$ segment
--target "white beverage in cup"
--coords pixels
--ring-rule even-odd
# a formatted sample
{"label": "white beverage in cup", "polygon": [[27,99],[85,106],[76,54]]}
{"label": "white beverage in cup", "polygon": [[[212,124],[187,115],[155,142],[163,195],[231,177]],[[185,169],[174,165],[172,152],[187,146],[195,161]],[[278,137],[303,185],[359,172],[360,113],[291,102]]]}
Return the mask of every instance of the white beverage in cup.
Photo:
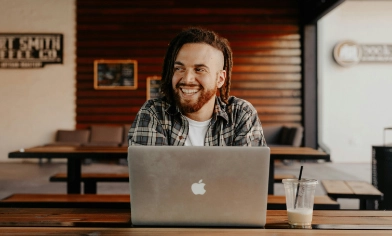
{"label": "white beverage in cup", "polygon": [[286,205],[288,217],[288,222],[291,228],[311,228],[312,217],[313,213],[314,197],[315,188],[318,181],[313,179],[303,179],[299,180],[297,179],[283,179],[282,181],[284,185],[286,198]]}
{"label": "white beverage in cup", "polygon": [[304,225],[308,225],[310,226],[312,221],[313,209],[302,208],[298,209],[293,209],[293,208],[287,210],[289,224],[293,225],[296,224]]}

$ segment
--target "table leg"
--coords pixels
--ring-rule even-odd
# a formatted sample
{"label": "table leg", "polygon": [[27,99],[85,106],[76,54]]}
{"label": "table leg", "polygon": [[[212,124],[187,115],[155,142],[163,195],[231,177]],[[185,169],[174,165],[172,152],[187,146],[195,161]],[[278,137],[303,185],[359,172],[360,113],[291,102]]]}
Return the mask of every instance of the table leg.
{"label": "table leg", "polygon": [[96,194],[97,192],[97,182],[95,181],[86,181],[85,179],[84,184],[84,194]]}
{"label": "table leg", "polygon": [[67,169],[67,193],[70,194],[80,194],[81,192],[81,160],[77,158],[68,158]]}
{"label": "table leg", "polygon": [[375,200],[369,199],[361,199],[360,202],[360,210],[375,210]]}
{"label": "table leg", "polygon": [[274,160],[271,156],[270,161],[269,173],[268,188],[268,194],[273,195],[274,191]]}

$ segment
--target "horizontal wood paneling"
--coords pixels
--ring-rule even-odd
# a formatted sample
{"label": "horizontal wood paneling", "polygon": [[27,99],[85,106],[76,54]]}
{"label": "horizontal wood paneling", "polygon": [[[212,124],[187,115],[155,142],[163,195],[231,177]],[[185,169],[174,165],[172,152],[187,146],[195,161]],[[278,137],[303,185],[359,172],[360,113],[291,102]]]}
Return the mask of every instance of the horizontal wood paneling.
{"label": "horizontal wood paneling", "polygon": [[[142,7],[159,8],[185,7],[190,8],[203,6],[202,7],[208,6],[210,8],[229,8],[238,7],[239,5],[237,1],[217,0],[212,1],[210,0],[186,1],[180,0],[158,0],[138,1],[124,0],[108,1],[104,1],[100,2],[96,0],[83,0],[77,3],[80,7],[99,8],[106,8],[110,7],[129,8]],[[247,0],[241,2],[241,6],[250,8],[261,7],[267,8],[268,7],[290,7],[292,8],[297,6],[298,2],[294,0],[281,0],[277,1],[265,0]]]}
{"label": "horizontal wood paneling", "polygon": [[242,89],[246,90],[247,89],[300,89],[301,87],[301,83],[299,82],[263,82],[265,81],[260,82],[256,82],[252,81],[252,82],[241,81],[237,82],[238,81],[233,81],[231,85],[231,88],[236,89]]}
{"label": "horizontal wood paneling", "polygon": [[301,74],[299,73],[232,73],[233,81],[247,80],[250,81],[266,81],[270,80],[275,81],[279,81],[283,80],[290,81],[300,81],[301,79]]}
{"label": "horizontal wood paneling", "polygon": [[[245,23],[261,23],[273,23],[277,24],[288,23],[297,23],[297,15],[288,16],[274,15],[269,15],[264,17],[260,17],[257,15],[231,15],[230,18],[224,18],[219,15],[216,16],[212,15],[208,16],[208,18],[200,18],[199,15],[190,13],[186,15],[190,18],[187,20],[188,24],[192,25],[207,24],[211,22],[220,23],[236,23],[240,22]],[[157,22],[178,23],[178,20],[172,17],[165,15],[150,15],[150,17],[145,17],[141,19],[139,15],[127,15],[119,15],[115,18],[107,18],[104,22],[108,24],[120,22],[129,24],[136,23],[149,24],[153,24]],[[83,15],[79,17],[79,20],[88,23],[93,23],[100,20],[101,16],[97,14],[95,15]]]}
{"label": "horizontal wood paneling", "polygon": [[[182,8],[178,7],[162,8],[153,8],[137,7],[131,6],[126,8],[118,7],[111,6],[103,8],[97,8],[85,6],[78,5],[77,14],[80,15],[96,15],[107,16],[130,15],[139,15],[141,18],[152,15],[184,16],[193,15],[204,16],[208,17],[211,15],[220,15],[227,16],[238,15],[242,16],[251,15],[263,16],[268,15],[274,15],[297,16],[298,12],[295,7],[291,8],[279,8],[281,7],[269,8],[262,7],[254,8],[255,7],[245,8],[242,6],[242,2],[237,2],[239,6],[230,8],[209,8],[209,3],[204,6],[199,8],[193,7]],[[213,24],[214,22],[210,20],[209,24]],[[181,22],[187,23],[187,21],[183,21]],[[242,24],[242,22],[238,22],[238,24]],[[102,0],[98,0],[97,2],[103,1]],[[110,2],[114,2],[114,0]]]}
{"label": "horizontal wood paneling", "polygon": [[[146,55],[155,55],[160,54],[164,55],[166,53],[166,49],[162,48],[151,48],[147,47],[143,48],[136,47],[138,48],[113,48],[111,49],[107,48],[103,48],[98,50],[98,48],[90,48],[92,49],[84,48],[78,49],[78,53],[82,54],[89,57],[102,58],[109,59],[117,58],[124,59],[132,57],[133,58],[138,57],[142,57]],[[247,49],[237,50],[233,49],[233,54],[237,56],[249,56],[251,53],[254,56],[296,56],[300,57],[301,53],[300,49]],[[122,57],[118,56],[118,54],[127,55]]]}
{"label": "horizontal wood paneling", "polygon": [[[81,38],[80,41],[88,41],[92,38],[96,38],[96,40],[124,40],[125,37],[129,40],[151,40],[152,38],[156,38],[156,31],[146,31],[141,34],[135,34],[131,31],[121,31],[111,32],[111,34],[104,34],[100,31],[78,31],[78,38]],[[297,33],[291,33],[276,31],[278,32],[259,32],[253,31],[247,33],[247,40],[263,40],[268,39],[285,40],[289,40],[291,39],[296,40],[300,39],[300,35]],[[223,36],[229,39],[233,38],[234,40],[230,40],[230,42],[237,41],[241,41],[241,36],[243,36],[243,32],[227,31]],[[165,39],[169,40],[176,35],[180,31],[167,31],[160,32],[160,39]],[[188,27],[188,25],[183,27]],[[223,35],[222,33],[219,34]]]}
{"label": "horizontal wood paneling", "polygon": [[[265,56],[263,57],[236,57],[234,61],[234,66],[236,67],[243,64],[248,65],[259,65],[257,64],[266,65],[272,64],[287,65],[301,65],[301,59],[296,56]],[[147,64],[151,65],[155,64],[161,66],[163,62],[163,57],[149,58],[139,57],[138,63],[143,64]],[[86,66],[91,69],[91,65],[96,58],[92,57],[90,58],[78,58],[77,63],[82,67]],[[92,71],[87,71],[90,72]]]}
{"label": "horizontal wood paneling", "polygon": [[296,89],[288,90],[278,89],[280,90],[275,89],[271,90],[240,90],[232,89],[231,91],[231,95],[239,97],[253,97],[261,99],[265,97],[272,98],[299,98],[300,100],[301,95],[301,91],[300,91]]}
{"label": "horizontal wood paneling", "polygon": [[[259,90],[246,90],[244,93],[244,90],[231,90],[231,95],[239,97],[248,98],[252,98],[252,104],[260,104],[261,102],[267,105],[265,99],[269,99],[267,103],[273,104],[278,103],[282,101],[296,101],[295,104],[301,104],[301,101],[299,97],[300,93],[295,90],[277,90],[273,89],[269,90],[267,89],[262,91],[261,95]],[[125,99],[129,97],[129,94],[123,93],[127,90],[117,93],[110,90],[103,90],[99,93],[93,93],[90,91],[82,90],[78,91],[77,95],[80,101],[84,101],[86,99]],[[142,92],[136,92],[135,96],[142,96],[145,94]]]}
{"label": "horizontal wood paneling", "polygon": [[[107,1],[101,0],[77,0],[77,49],[76,118],[77,128],[85,128],[93,124],[127,124],[132,123],[140,107],[146,100],[146,78],[155,75],[160,76],[165,52],[171,39],[184,28],[197,25],[213,30],[229,40],[233,51],[234,63],[232,76],[231,95],[246,99],[254,105],[263,124],[285,124],[292,125],[302,123],[302,106],[301,93],[302,84],[301,71],[301,55],[297,0],[251,0],[247,1],[221,0],[212,1],[202,0],[196,2],[173,0],[158,0],[140,1],[118,0]],[[93,62],[97,59],[133,59],[138,61],[138,88],[134,90],[93,90]]]}
{"label": "horizontal wood paneling", "polygon": [[[232,73],[233,81],[244,80],[261,81],[265,81],[270,80],[277,81],[283,80],[290,81],[300,81],[301,79],[301,74],[299,73],[249,73],[245,72],[247,73]],[[78,80],[83,83],[83,82],[87,82],[91,84],[91,80],[93,79],[92,68],[89,69],[91,70],[87,70],[86,73],[79,73],[78,76]],[[139,75],[146,75],[150,76],[151,74],[152,73],[145,72],[143,73],[139,72]]]}
{"label": "horizontal wood paneling", "polygon": [[[147,30],[145,25],[129,25],[125,24],[121,25],[115,24],[106,24],[104,23],[99,25],[78,25],[77,28],[78,31],[93,31],[98,30],[102,32],[108,31],[109,34],[111,30],[112,31],[125,30],[136,30],[141,32],[148,31],[162,31],[168,29],[177,29],[177,30],[188,26],[181,24],[175,25],[177,24],[163,25],[151,24]],[[238,31],[246,32],[251,30],[269,32],[275,32],[279,31],[282,32],[293,33],[298,31],[298,27],[294,25],[284,24],[276,24],[254,25],[246,25],[241,24],[237,25],[208,25],[209,28],[219,29],[220,32],[231,31],[234,27]]]}
{"label": "horizontal wood paneling", "polygon": [[[251,65],[238,65],[233,67],[233,73],[287,73],[296,73],[301,71],[301,67],[298,65],[257,65],[259,66]],[[160,71],[162,68],[162,66],[157,64],[144,64],[146,65],[142,65],[138,66],[138,69],[144,71],[148,70],[153,71]],[[81,66],[77,68],[77,73],[90,73],[91,71],[91,65],[87,66],[82,66],[81,64]]]}
{"label": "horizontal wood paneling", "polygon": [[[230,45],[232,49],[241,48],[269,48],[267,49],[274,48],[299,48],[300,46],[298,40],[286,40],[278,41],[271,40],[267,41],[251,41],[231,42]],[[167,41],[142,41],[138,42],[126,41],[116,41],[111,44],[111,48],[121,47],[119,48],[128,47],[147,47],[151,48],[155,47],[162,48],[163,45],[167,45]],[[107,42],[104,40],[101,41],[91,42],[86,41],[78,42],[76,47],[85,48],[90,48],[103,47],[107,46]]]}

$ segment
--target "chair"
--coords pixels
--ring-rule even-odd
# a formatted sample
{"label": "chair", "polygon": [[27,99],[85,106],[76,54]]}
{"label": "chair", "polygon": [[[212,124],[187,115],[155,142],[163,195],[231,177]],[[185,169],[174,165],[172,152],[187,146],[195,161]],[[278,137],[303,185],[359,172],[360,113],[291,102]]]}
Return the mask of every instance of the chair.
{"label": "chair", "polygon": [[58,130],[56,134],[56,137],[55,142],[47,144],[45,145],[50,146],[80,146],[84,143],[88,142],[90,135],[90,130],[84,129],[82,130]]}
{"label": "chair", "polygon": [[301,126],[297,126],[289,127],[281,125],[272,125],[270,126],[263,126],[263,132],[268,146],[290,146],[297,147],[301,146],[303,134],[303,127]]}
{"label": "chair", "polygon": [[128,142],[128,133],[131,127],[131,124],[125,124],[124,127],[123,142],[121,145],[123,147],[128,147],[129,143]]}
{"label": "chair", "polygon": [[[90,130],[84,129],[80,129],[82,130],[59,130],[57,131],[55,141],[51,143],[46,144],[46,146],[80,146],[84,143],[88,142],[90,135]],[[39,163],[41,166],[42,162],[42,158],[39,159]],[[52,158],[48,158],[48,162],[50,163]]]}
{"label": "chair", "polygon": [[112,147],[118,147],[123,141],[123,127],[121,126],[108,126],[98,125],[94,125],[90,127],[90,131],[91,133],[89,142],[84,143],[81,145],[86,146],[91,146]]}
{"label": "chair", "polygon": [[[269,126],[263,126],[263,133],[268,146],[272,147],[275,146],[285,146],[300,147],[302,143],[303,133],[303,127],[301,126],[294,126],[290,127],[282,125],[271,125]],[[293,160],[282,160],[282,161],[285,165],[289,165],[293,163]]]}

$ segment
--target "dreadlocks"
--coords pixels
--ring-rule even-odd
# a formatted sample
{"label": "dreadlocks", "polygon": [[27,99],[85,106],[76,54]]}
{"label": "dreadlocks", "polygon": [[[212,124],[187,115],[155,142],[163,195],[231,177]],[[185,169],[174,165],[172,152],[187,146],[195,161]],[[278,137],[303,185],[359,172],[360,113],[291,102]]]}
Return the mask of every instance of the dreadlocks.
{"label": "dreadlocks", "polygon": [[161,87],[161,91],[166,97],[171,104],[174,100],[174,92],[172,86],[172,79],[174,72],[174,63],[179,51],[184,44],[191,43],[205,43],[219,50],[223,53],[224,57],[224,65],[222,69],[226,71],[226,78],[225,83],[219,90],[219,95],[222,101],[227,104],[230,89],[231,79],[231,74],[233,62],[232,61],[232,52],[228,40],[218,35],[214,32],[200,28],[190,28],[184,30],[175,37],[170,43],[164,59],[162,74]]}

